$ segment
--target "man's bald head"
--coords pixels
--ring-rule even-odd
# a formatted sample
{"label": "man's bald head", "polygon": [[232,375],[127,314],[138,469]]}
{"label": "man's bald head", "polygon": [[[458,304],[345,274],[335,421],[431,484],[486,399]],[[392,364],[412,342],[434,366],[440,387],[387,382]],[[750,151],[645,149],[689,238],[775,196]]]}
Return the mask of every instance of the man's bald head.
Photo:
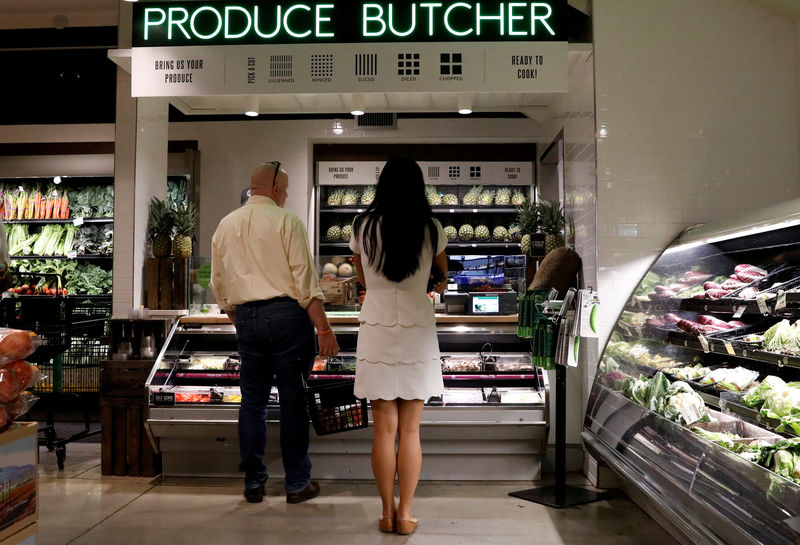
{"label": "man's bald head", "polygon": [[258,195],[270,197],[281,207],[285,203],[288,184],[288,176],[284,170],[272,163],[266,163],[259,166],[253,171],[250,182],[251,190],[251,195]]}

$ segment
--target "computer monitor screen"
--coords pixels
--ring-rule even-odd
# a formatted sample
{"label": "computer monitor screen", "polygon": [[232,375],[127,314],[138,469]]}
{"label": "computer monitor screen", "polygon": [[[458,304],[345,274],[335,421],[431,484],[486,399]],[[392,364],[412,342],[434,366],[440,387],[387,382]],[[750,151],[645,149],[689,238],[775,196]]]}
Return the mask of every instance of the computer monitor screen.
{"label": "computer monitor screen", "polygon": [[472,314],[490,314],[499,312],[499,297],[495,295],[493,296],[474,296],[472,299]]}

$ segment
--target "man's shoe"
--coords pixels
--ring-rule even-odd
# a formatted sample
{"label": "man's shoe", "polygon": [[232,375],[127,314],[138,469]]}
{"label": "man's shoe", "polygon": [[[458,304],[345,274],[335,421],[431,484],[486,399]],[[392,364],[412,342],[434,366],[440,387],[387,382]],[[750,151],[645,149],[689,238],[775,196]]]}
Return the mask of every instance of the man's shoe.
{"label": "man's shoe", "polygon": [[318,496],[320,492],[320,487],[318,483],[314,481],[311,481],[306,488],[300,491],[291,493],[287,493],[286,498],[287,503],[294,504],[300,503]]}
{"label": "man's shoe", "polygon": [[244,493],[245,500],[249,503],[261,503],[265,494],[265,489],[263,485],[256,488],[245,488]]}

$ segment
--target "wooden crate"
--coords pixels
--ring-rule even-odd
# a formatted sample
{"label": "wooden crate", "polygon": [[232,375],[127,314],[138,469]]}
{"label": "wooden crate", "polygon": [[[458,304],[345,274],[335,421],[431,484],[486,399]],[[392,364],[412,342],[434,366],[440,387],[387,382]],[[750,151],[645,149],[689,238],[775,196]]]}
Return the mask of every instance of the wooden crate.
{"label": "wooden crate", "polygon": [[154,360],[106,360],[101,363],[100,384],[100,394],[105,397],[132,398],[146,400],[145,382],[155,362]]}
{"label": "wooden crate", "polygon": [[156,454],[144,428],[147,407],[144,399],[101,397],[102,442],[101,447],[101,471],[103,475],[132,476],[155,476],[161,472],[161,454]]}
{"label": "wooden crate", "polygon": [[188,297],[189,277],[189,261],[184,258],[146,258],[144,275],[145,297],[147,308],[163,310],[178,309],[186,309],[189,305]]}
{"label": "wooden crate", "polygon": [[36,545],[38,542],[38,524],[34,522],[6,538],[1,540],[0,545]]}

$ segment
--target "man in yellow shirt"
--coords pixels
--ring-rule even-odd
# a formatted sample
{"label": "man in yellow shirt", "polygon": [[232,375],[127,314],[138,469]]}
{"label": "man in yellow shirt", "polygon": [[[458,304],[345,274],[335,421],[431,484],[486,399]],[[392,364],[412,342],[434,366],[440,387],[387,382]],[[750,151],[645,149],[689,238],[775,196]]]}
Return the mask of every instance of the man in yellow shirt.
{"label": "man in yellow shirt", "polygon": [[280,404],[280,435],[287,503],[299,503],[319,495],[319,485],[311,479],[311,463],[308,456],[309,422],[301,376],[309,376],[314,360],[314,326],[317,330],[320,356],[331,356],[338,353],[338,345],[327,320],[323,307],[324,297],[319,287],[305,227],[296,215],[283,209],[287,197],[288,177],[278,162],[270,162],[257,167],[251,177],[251,196],[245,205],[222,219],[213,237],[211,288],[219,305],[235,324],[239,351],[242,362],[240,380],[242,399],[238,423],[241,466],[245,473],[245,498],[250,503],[262,502],[268,471],[262,460],[265,454],[267,402],[273,379],[278,388]]}

